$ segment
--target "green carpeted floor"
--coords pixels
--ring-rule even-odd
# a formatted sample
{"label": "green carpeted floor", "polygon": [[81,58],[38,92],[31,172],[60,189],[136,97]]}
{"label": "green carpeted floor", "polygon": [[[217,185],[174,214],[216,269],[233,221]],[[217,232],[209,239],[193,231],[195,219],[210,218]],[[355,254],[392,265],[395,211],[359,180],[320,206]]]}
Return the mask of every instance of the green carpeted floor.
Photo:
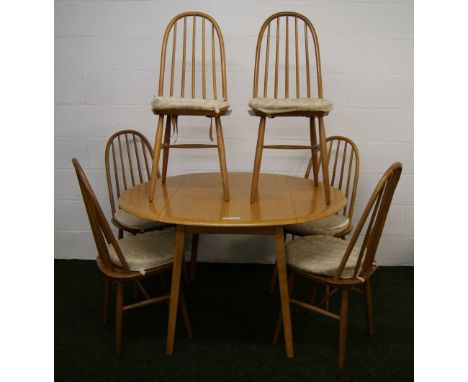
{"label": "green carpeted floor", "polygon": [[[113,297],[108,325],[102,324],[102,277],[93,261],[55,260],[55,377],[56,381],[266,381],[413,381],[413,267],[381,267],[373,277],[375,334],[372,338],[367,335],[364,305],[361,295],[351,295],[346,364],[343,370],[337,368],[337,348],[338,322],[292,306],[293,333],[296,357],[286,360],[283,343],[272,345],[271,341],[279,307],[279,297],[277,291],[272,296],[266,293],[272,269],[269,265],[199,264],[197,278],[186,290],[195,337],[189,341],[181,319],[178,320],[175,350],[173,357],[165,356],[165,338],[167,327],[167,306],[163,303],[124,313],[123,352],[121,357],[114,356]],[[306,283],[297,281],[294,294],[303,295],[309,290]],[[158,292],[158,280],[148,280],[148,290]],[[127,302],[133,299],[132,289],[128,287]]]}

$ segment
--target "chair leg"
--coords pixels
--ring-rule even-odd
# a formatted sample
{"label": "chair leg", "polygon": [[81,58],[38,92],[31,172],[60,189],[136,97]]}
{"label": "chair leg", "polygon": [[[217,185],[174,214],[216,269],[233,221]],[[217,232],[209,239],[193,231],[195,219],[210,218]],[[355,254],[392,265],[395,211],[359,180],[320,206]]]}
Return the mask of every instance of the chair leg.
{"label": "chair leg", "polygon": [[317,146],[317,135],[315,123],[315,118],[311,116],[310,121],[310,142],[312,147],[311,152],[311,159],[308,166],[305,177],[306,179],[309,178],[311,167],[313,171],[314,186],[317,187],[318,185],[318,173],[319,165],[318,167]]}
{"label": "chair leg", "polygon": [[183,292],[183,288],[180,288],[179,303],[179,307],[180,307],[187,333],[190,339],[193,339],[193,331],[188,311],[188,307],[186,301],[185,296]]}
{"label": "chair leg", "polygon": [[149,200],[151,202],[153,201],[155,192],[158,175],[159,161],[162,143],[162,139],[163,125],[164,116],[160,115],[158,121],[154,147],[153,159],[151,177],[150,181]]}
{"label": "chair leg", "polygon": [[[277,344],[281,331],[283,325],[281,309],[279,315],[276,325],[273,340],[273,344]],[[292,292],[295,279],[295,275],[293,272],[289,272],[288,279],[288,287],[290,299],[292,296]]]}
{"label": "chair leg", "polygon": [[342,369],[344,365],[346,349],[347,322],[348,318],[348,289],[344,288],[342,292],[341,304],[340,311],[339,336],[339,368]]}
{"label": "chair leg", "polygon": [[104,304],[103,319],[104,323],[107,323],[108,319],[109,302],[110,286],[111,282],[109,278],[108,277],[104,277]]}
{"label": "chair leg", "polygon": [[166,178],[168,165],[169,155],[169,150],[171,131],[171,117],[167,115],[166,122],[166,123],[164,135],[163,156],[162,172],[162,176],[161,180],[162,184],[166,184]]}
{"label": "chair leg", "polygon": [[230,197],[229,194],[228,173],[227,168],[225,150],[223,134],[222,130],[222,126],[220,117],[216,117],[215,119],[217,138],[217,144],[219,157],[221,174],[222,178],[224,197],[224,202],[229,202]]}
{"label": "chair leg", "polygon": [[193,234],[192,237],[191,255],[190,266],[189,277],[190,281],[194,281],[195,279],[197,263],[198,252],[199,238],[199,234]]}
{"label": "chair leg", "polygon": [[261,117],[259,127],[257,143],[253,171],[253,175],[252,180],[250,202],[254,204],[258,197],[258,185],[259,175],[261,164],[264,140],[266,117]]}
{"label": "chair leg", "polygon": [[370,280],[368,280],[364,283],[365,301],[366,313],[368,325],[368,331],[371,336],[374,334],[373,321],[372,302],[371,291],[371,287]]}
{"label": "chair leg", "polygon": [[325,128],[324,125],[323,117],[319,117],[319,126],[320,148],[321,154],[322,170],[322,174],[324,187],[326,204],[330,204],[331,201],[330,196],[330,187],[328,167],[328,156],[326,144]]}
{"label": "chair leg", "polygon": [[120,229],[118,231],[118,240],[122,239],[123,237],[123,231],[124,230]]}
{"label": "chair leg", "polygon": [[124,301],[123,294],[123,282],[117,282],[116,295],[116,300],[115,333],[115,353],[118,357],[121,353],[122,333],[122,327],[123,305]]}

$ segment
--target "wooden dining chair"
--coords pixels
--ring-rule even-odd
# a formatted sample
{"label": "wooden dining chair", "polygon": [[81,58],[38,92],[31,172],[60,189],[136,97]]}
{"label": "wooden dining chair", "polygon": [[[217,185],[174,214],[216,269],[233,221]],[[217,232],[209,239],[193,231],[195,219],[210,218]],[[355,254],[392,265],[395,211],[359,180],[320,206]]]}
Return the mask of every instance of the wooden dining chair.
{"label": "wooden dining chair", "polygon": [[[288,225],[284,227],[285,233],[295,236],[318,235],[325,235],[343,238],[353,230],[352,221],[359,177],[360,167],[360,158],[358,149],[355,143],[349,138],[342,136],[331,136],[326,138],[327,148],[327,153],[331,169],[331,176],[330,185],[337,188],[344,193],[347,199],[347,203],[343,210],[336,214],[325,218],[313,221]],[[276,284],[277,276],[276,264],[273,268],[273,272],[270,284],[270,294],[272,293]],[[309,178],[313,163],[311,156],[305,175],[305,179]],[[321,158],[318,157],[318,164],[320,169]],[[321,175],[319,170],[319,178]]]}
{"label": "wooden dining chair", "polygon": [[[226,64],[223,36],[217,22],[210,16],[201,12],[184,12],[174,17],[168,24],[163,38],[161,56],[158,95],[152,102],[152,110],[158,117],[153,159],[153,164],[149,197],[149,202],[153,201],[157,182],[157,171],[162,149],[163,153],[162,177],[161,182],[165,185],[169,156],[169,150],[173,148],[186,149],[217,148],[218,152],[224,197],[225,202],[229,202],[229,190],[227,169],[221,117],[229,113],[229,105],[227,101]],[[216,144],[181,144],[171,143],[171,125],[178,132],[177,127],[179,116],[201,116],[214,118],[217,138]],[[170,80],[166,82],[166,60],[167,56],[170,61]],[[187,60],[190,60],[190,72],[187,73]],[[190,81],[190,92],[186,91],[186,84]],[[174,68],[181,62],[180,72]],[[189,53],[187,45],[192,45]],[[163,128],[165,124],[164,137],[163,142]]]}
{"label": "wooden dining chair", "polygon": [[110,137],[106,145],[105,152],[105,167],[109,198],[112,214],[111,222],[118,228],[118,239],[123,238],[124,231],[134,234],[155,230],[163,229],[171,225],[165,223],[139,218],[121,209],[118,203],[118,200],[122,192],[141,183],[149,181],[152,162],[153,152],[151,145],[145,136],[140,132],[133,130],[123,130],[115,133]]}
{"label": "wooden dining chair", "polygon": [[[402,171],[402,163],[396,162],[389,167],[378,183],[349,241],[330,236],[320,235],[305,236],[289,242],[286,246],[286,256],[289,273],[288,280],[290,295],[290,303],[314,312],[321,314],[339,321],[339,368],[343,367],[345,359],[346,340],[348,311],[348,295],[350,290],[362,292],[365,298],[365,303],[369,334],[374,335],[370,279],[377,268],[375,256],[393,196]],[[303,277],[317,284],[328,286],[331,291],[317,304],[313,301],[302,301],[294,298],[292,293],[295,275]],[[337,292],[341,292],[340,311],[336,314],[320,306],[327,301]],[[274,334],[273,343],[277,342],[280,334],[282,318],[280,314]],[[361,232],[365,232],[361,245],[357,244]]]}
{"label": "wooden dining chair", "polygon": [[[323,90],[321,70],[320,52],[317,34],[311,22],[303,15],[293,12],[280,12],[271,16],[263,23],[258,36],[255,58],[253,97],[249,103],[251,114],[260,117],[258,135],[251,188],[251,204],[258,199],[258,185],[263,149],[304,149],[311,150],[313,165],[314,184],[318,187],[318,165],[317,156],[318,152],[323,153],[321,162],[326,203],[330,205],[330,188],[326,150],[324,118],[333,108],[332,102],[323,98]],[[309,121],[310,145],[271,144],[265,145],[264,141],[266,122],[266,117],[306,117]],[[313,95],[311,83],[311,73],[315,68],[316,78],[316,96]],[[290,50],[294,50],[294,59],[290,59]],[[311,60],[311,50],[315,55],[315,60]],[[270,59],[270,51],[274,49],[274,55]],[[259,85],[263,80],[263,89],[259,89]],[[316,121],[318,121],[318,139],[317,134]],[[274,60],[274,74],[271,64]],[[262,61],[262,51],[266,52]]]}
{"label": "wooden dining chair", "polygon": [[[141,183],[149,181],[153,155],[153,150],[147,138],[140,132],[133,130],[123,130],[117,132],[110,137],[106,145],[105,154],[105,163],[107,184],[112,214],[111,222],[118,228],[118,239],[123,238],[123,233],[128,232],[134,234],[164,229],[173,225],[141,218],[140,218],[121,209],[117,202],[122,192]],[[192,234],[192,258],[197,257],[198,249],[198,234]],[[184,258],[183,274],[185,283],[188,284],[188,274]]]}
{"label": "wooden dining chair", "polygon": [[[72,160],[76,173],[98,253],[96,260],[99,269],[105,277],[104,290],[104,320],[107,322],[109,301],[109,292],[113,280],[116,284],[115,339],[115,355],[121,355],[122,325],[123,312],[156,303],[169,300],[170,296],[166,288],[164,295],[151,298],[139,280],[159,274],[164,286],[164,272],[170,271],[172,266],[175,243],[175,232],[166,230],[150,232],[118,240],[115,237],[108,223],[91,186],[82,168],[77,159]],[[124,305],[124,285],[135,281],[145,298],[145,300]],[[193,337],[191,324],[186,303],[181,292],[180,306],[189,338]]]}

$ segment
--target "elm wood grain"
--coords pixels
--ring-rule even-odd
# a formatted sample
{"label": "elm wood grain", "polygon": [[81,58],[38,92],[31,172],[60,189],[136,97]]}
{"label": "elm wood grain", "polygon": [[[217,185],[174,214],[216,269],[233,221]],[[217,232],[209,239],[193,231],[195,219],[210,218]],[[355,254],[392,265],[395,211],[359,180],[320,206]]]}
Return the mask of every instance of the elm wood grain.
{"label": "elm wood grain", "polygon": [[[299,37],[300,33],[299,22],[304,26],[304,53],[307,83],[306,84],[307,97],[311,97],[310,65],[308,37],[310,33],[314,48],[318,98],[323,98],[323,89],[321,69],[320,52],[317,34],[310,20],[297,12],[279,12],[269,17],[263,24],[258,35],[255,58],[253,89],[253,98],[258,97],[258,91],[261,66],[260,65],[263,41],[266,34],[265,64],[263,74],[263,96],[268,98],[268,80],[271,31],[274,30],[276,44],[275,55],[275,63],[274,92],[272,96],[277,100],[278,92],[280,52],[280,38],[281,24],[280,20],[284,20],[285,28],[284,77],[284,98],[290,98],[289,68],[290,64],[289,53],[289,21],[291,17],[294,22],[294,49],[295,53],[294,68],[290,69],[295,71],[295,92],[296,98],[300,97],[300,60]],[[315,119],[318,119],[319,141],[318,147],[323,156],[322,164],[323,180],[327,203],[330,204],[330,185],[328,177],[328,161],[326,153],[325,136],[325,130],[323,118],[328,112],[319,111],[311,112],[290,112],[266,113],[252,110],[251,114],[261,118],[254,165],[251,189],[251,204],[256,202],[258,180],[261,164],[262,152],[264,148],[273,149],[311,149],[311,146],[297,145],[263,145],[266,118],[299,116],[310,119],[309,128],[315,130],[311,137],[316,135]],[[311,143],[312,148],[317,143]],[[313,171],[315,177],[318,171]]]}
{"label": "elm wood grain", "polygon": [[[116,239],[92,188],[78,160],[74,158],[72,161],[78,180],[97,250],[98,254],[96,261],[98,267],[105,279],[105,290],[108,291],[110,286],[110,281],[116,282],[115,341],[115,354],[120,356],[122,345],[122,329],[123,311],[135,308],[166,300],[169,295],[148,299],[141,303],[137,303],[126,305],[124,303],[124,285],[128,282],[139,282],[139,280],[167,271],[172,267],[172,263],[167,263],[163,265],[145,270],[145,273],[140,272],[130,271],[125,256],[120,247]],[[109,252],[109,245],[112,246],[121,265],[120,267],[112,263]],[[190,320],[187,315],[184,320],[188,327],[189,336],[192,332]],[[180,275],[181,260],[177,259],[178,262],[174,263]],[[105,301],[105,307],[104,318],[107,319],[107,313],[108,301]],[[181,310],[184,315],[188,314],[188,309],[185,307]],[[181,303],[186,303],[182,299]]]}
{"label": "elm wood grain", "polygon": [[275,242],[277,263],[279,284],[281,305],[281,315],[283,323],[283,327],[284,333],[290,332],[285,338],[286,353],[289,358],[294,356],[293,342],[291,318],[290,316],[289,291],[287,277],[287,267],[284,243],[284,231],[282,226],[275,228]]}
{"label": "elm wood grain", "polygon": [[224,198],[224,202],[229,202],[230,198],[229,193],[228,176],[225,150],[223,134],[222,130],[222,126],[220,116],[215,118],[218,151],[220,162],[220,168],[222,179]]}
{"label": "elm wood grain", "polygon": [[166,346],[166,355],[173,355],[177,313],[177,309],[179,302],[179,297],[181,273],[183,260],[184,238],[185,234],[183,225],[177,225],[176,232],[176,237],[175,250],[172,271],[171,289],[169,310],[168,325],[168,332]]}
{"label": "elm wood grain", "polygon": [[258,136],[257,141],[255,157],[253,170],[253,174],[251,192],[250,202],[253,203],[257,200],[258,188],[258,182],[260,170],[262,156],[264,145],[264,141],[266,118],[261,116],[260,120],[260,124],[258,132]]}
{"label": "elm wood grain", "polygon": [[161,192],[157,193],[154,201],[150,203],[146,197],[150,183],[139,184],[123,193],[119,200],[120,206],[126,211],[142,218],[174,224],[179,224],[210,227],[263,227],[285,225],[315,220],[332,215],[343,209],[347,201],[344,193],[335,188],[331,188],[331,204],[326,204],[323,184],[319,183],[315,188],[313,180],[279,174],[260,174],[258,190],[258,203],[250,204],[250,186],[252,177],[251,173],[236,172],[228,174],[230,189],[230,203],[225,202],[222,187],[217,173],[199,173],[168,177],[165,186],[158,180]]}
{"label": "elm wood grain", "polygon": [[166,124],[164,134],[164,142],[162,145],[163,155],[162,176],[162,183],[164,184],[166,180],[167,176],[167,170],[168,166],[169,156],[171,145],[170,146],[171,132],[171,123],[172,117],[167,117],[166,120]]}
{"label": "elm wood grain", "polygon": [[[222,34],[218,24],[211,16],[201,12],[184,12],[174,17],[169,23],[166,28],[162,43],[159,79],[158,96],[164,96],[168,92],[170,96],[174,96],[174,82],[176,58],[177,24],[183,21],[182,46],[182,58],[180,97],[185,98],[187,50],[187,24],[191,22],[192,30],[191,59],[191,98],[197,98],[198,93],[196,86],[200,86],[196,80],[196,67],[198,58],[196,51],[197,33],[201,35],[201,69],[202,73],[201,86],[201,98],[207,99],[207,71],[212,70],[212,99],[227,101],[226,65],[224,42]],[[150,180],[151,184],[148,195],[149,202],[154,200],[157,181],[156,170],[159,166],[160,152],[164,148],[163,161],[163,185],[166,179],[170,148],[188,148],[170,144],[170,119],[182,116],[196,116],[215,117],[216,121],[217,139],[216,145],[193,145],[189,148],[208,148],[214,147],[218,148],[218,155],[220,164],[221,176],[226,201],[229,201],[229,187],[227,181],[227,169],[222,128],[220,117],[229,114],[229,110],[221,111],[177,110],[154,111],[159,116],[154,147],[153,162],[153,169]],[[170,62],[170,74],[169,89],[165,89],[165,76],[166,56],[170,47],[169,40],[172,35],[172,53],[169,52]],[[207,51],[205,37],[207,26],[211,25],[211,55]],[[161,125],[166,117],[166,130],[164,145],[162,143],[162,129]],[[218,93],[216,77],[217,70],[221,72],[221,87]],[[218,46],[219,58],[219,66],[216,65],[216,46]],[[206,56],[211,56],[212,67],[206,64]],[[197,19],[201,19],[201,28],[197,26]]]}
{"label": "elm wood grain", "polygon": [[177,305],[177,293],[180,283],[180,268],[182,261],[181,244],[186,233],[199,234],[235,234],[270,235],[275,238],[275,243],[278,268],[286,352],[286,357],[294,357],[294,350],[288,298],[288,292],[284,250],[284,225],[317,219],[331,215],[342,209],[346,204],[346,198],[342,192],[334,188],[331,189],[331,203],[326,205],[324,187],[319,183],[317,187],[308,179],[276,174],[261,174],[259,178],[258,195],[258,203],[250,204],[250,187],[252,175],[248,173],[228,173],[230,188],[230,203],[225,202],[223,189],[216,173],[202,173],[168,177],[164,186],[159,179],[158,185],[161,189],[153,202],[149,202],[147,196],[149,183],[138,185],[122,194],[119,200],[120,204],[126,211],[143,218],[177,224],[178,244],[175,251],[170,304],[170,320],[168,328],[167,354],[173,354]]}
{"label": "elm wood grain", "polygon": [[[158,120],[156,133],[154,147],[153,157],[152,170],[150,180],[149,200],[153,201],[156,188],[156,182],[159,164],[159,160],[161,151],[162,143],[162,135],[163,129],[164,115],[159,115]],[[168,116],[165,118],[169,118],[172,116]]]}
{"label": "elm wood grain", "polygon": [[310,170],[310,166],[312,167],[313,173],[314,185],[318,185],[318,174],[319,168],[318,168],[317,145],[317,135],[315,125],[315,120],[314,118],[310,118],[310,129],[309,134],[310,132],[311,152],[311,159],[308,167],[306,173],[306,178],[309,178]]}
{"label": "elm wood grain", "polygon": [[[348,291],[364,286],[364,293],[369,335],[373,335],[373,322],[370,280],[377,267],[375,259],[377,249],[395,190],[399,181],[402,170],[402,164],[396,161],[386,171],[376,186],[354,231],[335,274],[331,276],[320,275],[300,269],[288,264],[288,270],[315,283],[331,288],[330,294],[325,297],[327,301],[334,292],[341,292],[340,313],[335,314],[314,304],[309,301],[289,300],[290,302],[314,312],[339,320],[339,348],[338,365],[340,369],[344,367],[346,348],[347,322],[349,306]],[[356,243],[365,227],[365,234],[353,272],[352,278],[342,279],[342,273]],[[273,339],[277,337],[276,331]]]}

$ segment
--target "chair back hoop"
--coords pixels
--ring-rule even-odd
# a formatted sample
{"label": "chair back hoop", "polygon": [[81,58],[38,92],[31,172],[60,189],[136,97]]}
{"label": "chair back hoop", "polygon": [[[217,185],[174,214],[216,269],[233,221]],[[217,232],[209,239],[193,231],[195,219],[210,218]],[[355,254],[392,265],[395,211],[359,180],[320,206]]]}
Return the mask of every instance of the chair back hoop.
{"label": "chair back hoop", "polygon": [[[274,98],[278,98],[278,88],[280,65],[280,40],[284,39],[285,50],[284,61],[284,80],[285,98],[290,98],[290,91],[289,87],[290,77],[290,73],[295,72],[295,95],[298,99],[301,95],[300,88],[301,80],[300,67],[302,66],[300,62],[301,57],[305,59],[306,93],[306,97],[311,97],[311,76],[310,71],[311,61],[309,55],[309,40],[313,41],[313,48],[315,55],[315,63],[317,83],[317,97],[323,98],[320,52],[317,34],[313,25],[305,16],[295,12],[280,12],[270,16],[263,24],[260,30],[257,41],[255,60],[253,91],[253,98],[259,97],[259,93],[258,89],[260,73],[260,66],[264,67],[263,76],[264,81],[263,88],[263,97],[268,97],[268,77],[270,65],[270,36],[272,33],[275,38],[275,45],[274,94]],[[293,60],[289,60],[290,17],[292,20],[294,31],[294,48],[290,48],[295,52],[294,68],[290,69],[290,64]],[[265,60],[261,66],[261,54],[263,41],[266,33],[265,52]],[[281,37],[281,19],[285,20],[283,28],[286,32]]]}
{"label": "chair back hoop", "polygon": [[[342,136],[328,136],[326,140],[330,174],[329,173],[330,186],[337,188],[344,193],[348,201],[346,206],[342,211],[343,216],[346,216],[351,222],[353,215],[360,170],[360,158],[359,151],[356,145],[350,138]],[[311,155],[306,173],[306,178],[308,178],[313,164],[312,156]],[[321,156],[319,152],[318,163],[318,172],[320,175],[322,170],[321,161]]]}
{"label": "chair back hoop", "polygon": [[[169,96],[175,96],[174,79],[175,79],[174,68],[176,64],[177,48],[177,33],[178,25],[181,24],[182,32],[182,51],[180,52],[182,61],[180,84],[180,98],[197,98],[196,85],[200,81],[202,88],[201,97],[207,100],[207,82],[212,82],[212,95],[211,99],[215,100],[219,99],[227,101],[226,68],[226,62],[223,36],[220,27],[212,17],[207,14],[200,12],[191,11],[182,13],[174,17],[167,25],[163,39],[161,53],[158,96],[164,96],[166,56],[170,34],[172,34],[172,47],[170,57],[170,73]],[[187,96],[185,92],[187,53],[187,39],[188,21],[191,17],[191,31],[192,35],[191,48],[191,93]],[[197,32],[200,31],[201,41],[201,81],[196,79],[196,66]],[[218,92],[217,83],[217,54],[219,54],[220,69],[221,75],[221,92]],[[211,44],[206,44],[205,34],[210,33]],[[208,51],[207,45],[211,45],[211,55]],[[197,23],[197,19],[201,19],[201,28]],[[207,61],[211,61],[210,65],[207,65]],[[183,22],[178,23],[179,19]],[[207,20],[208,26],[205,25]]]}
{"label": "chair back hoop", "polygon": [[91,227],[98,253],[100,259],[106,268],[114,271],[114,266],[110,258],[108,247],[108,243],[112,245],[118,257],[124,271],[129,271],[128,265],[114,235],[106,219],[101,207],[89,182],[82,168],[77,159],[73,158],[72,162],[74,166],[85,205]]}
{"label": "chair back hoop", "polygon": [[106,175],[109,197],[112,213],[113,216],[119,207],[117,202],[122,192],[138,184],[150,181],[151,173],[153,150],[147,138],[140,132],[133,130],[123,130],[117,132],[110,137],[106,145],[105,152],[105,161]]}
{"label": "chair back hoop", "polygon": [[399,162],[395,162],[386,171],[376,186],[357,225],[340,264],[333,279],[339,279],[363,228],[367,221],[367,228],[358,258],[356,264],[353,275],[354,278],[364,276],[370,272],[374,261],[376,252],[395,190],[399,181],[402,170],[402,164]]}

